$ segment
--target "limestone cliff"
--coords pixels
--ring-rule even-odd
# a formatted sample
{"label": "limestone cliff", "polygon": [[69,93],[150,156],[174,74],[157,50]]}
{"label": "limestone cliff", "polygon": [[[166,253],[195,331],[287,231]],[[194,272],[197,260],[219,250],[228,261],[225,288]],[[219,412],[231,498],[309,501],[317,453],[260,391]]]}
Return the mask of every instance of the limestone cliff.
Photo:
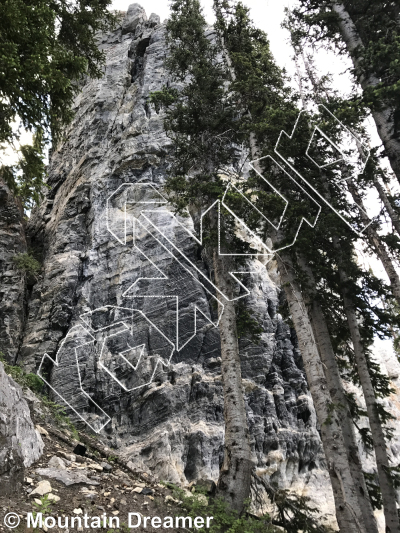
{"label": "limestone cliff", "polygon": [[[199,278],[212,276],[203,263],[198,246],[187,230],[194,230],[191,218],[176,220],[166,206],[146,197],[151,183],[155,196],[162,188],[172,156],[171,143],[163,128],[163,117],[149,103],[149,94],[168,82],[163,64],[166,53],[165,28],[154,13],[148,18],[141,7],[133,3],[119,28],[102,39],[101,46],[107,56],[102,80],[86,80],[75,102],[75,119],[66,131],[64,142],[51,154],[47,196],[28,222],[30,243],[43,250],[43,270],[29,297],[28,315],[18,360],[31,370],[37,370],[45,353],[49,355],[42,369],[54,390],[70,403],[72,416],[79,422],[76,412],[83,414],[95,430],[105,424],[99,436],[130,458],[140,468],[154,473],[161,479],[184,483],[204,477],[216,480],[223,453],[223,404],[219,352],[219,341],[214,300]],[[243,383],[258,474],[311,497],[320,510],[332,513],[332,497],[314,412],[294,334],[278,313],[280,291],[261,262],[254,260],[242,283],[251,290],[247,300],[263,327],[262,341],[258,346],[241,339]],[[127,212],[142,209],[145,201],[152,201],[159,225],[190,262],[182,265],[148,227],[141,227],[127,239],[119,238],[118,230],[126,228]],[[128,316],[140,340],[129,348],[143,347],[144,360],[136,352],[131,355],[138,371],[128,372],[128,365],[102,356],[108,339],[120,335]],[[178,319],[181,350],[173,352],[169,367],[156,361],[162,351],[165,365],[169,360],[168,346]],[[146,183],[147,192],[130,187]],[[110,233],[110,214],[117,229]],[[57,366],[50,363],[57,355]],[[110,198],[120,201],[116,207]]]}

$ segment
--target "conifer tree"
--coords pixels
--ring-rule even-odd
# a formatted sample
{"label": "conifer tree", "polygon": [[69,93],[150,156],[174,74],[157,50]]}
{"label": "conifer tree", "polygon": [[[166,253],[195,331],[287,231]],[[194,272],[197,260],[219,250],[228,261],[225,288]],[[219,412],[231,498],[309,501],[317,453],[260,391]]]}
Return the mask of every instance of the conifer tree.
{"label": "conifer tree", "polygon": [[[350,260],[345,261],[343,246],[348,246],[342,236],[332,235],[333,251],[337,258],[336,267],[339,277],[337,290],[341,291],[343,300],[343,310],[346,315],[359,381],[362,388],[371,430],[371,443],[374,449],[377,466],[379,483],[386,521],[387,530],[394,531],[399,531],[399,523],[396,506],[396,496],[384,433],[383,424],[386,416],[377,400],[383,391],[374,390],[374,377],[381,383],[386,394],[391,392],[387,385],[387,380],[375,372],[375,376],[371,375],[372,365],[368,363],[367,345],[360,329],[358,316],[353,299],[354,287],[350,278],[356,270],[351,258],[355,254],[350,254]],[[315,100],[328,106],[330,101],[328,92],[322,83],[317,81],[316,75],[310,64],[310,59],[305,60],[304,51],[295,50],[299,56],[302,55],[308,77],[311,83],[312,91]],[[379,257],[382,258],[382,248],[389,261],[388,255],[374,228],[369,228],[366,233],[368,237],[375,246]],[[348,172],[344,174],[348,177],[346,181],[355,201],[359,207],[364,208],[361,197],[354,182]],[[363,209],[359,209],[361,221],[365,224],[371,223]],[[313,276],[308,265],[303,265],[303,270],[307,273],[308,277]],[[392,292],[396,295],[396,288],[391,277]],[[324,175],[326,190],[329,195],[329,187]],[[321,99],[321,91],[327,100]],[[332,203],[332,196],[328,197]],[[317,305],[314,299],[313,306]],[[359,117],[360,122],[364,117]],[[338,105],[338,100],[334,103]],[[349,242],[351,247],[351,238]],[[391,262],[391,266],[395,272]]]}
{"label": "conifer tree", "polygon": [[33,144],[21,146],[19,150],[19,163],[9,166],[0,164],[0,179],[6,181],[13,193],[20,197],[27,210],[39,200],[45,180],[43,149],[46,143],[57,143],[63,128],[73,117],[71,107],[83,76],[99,77],[103,74],[101,66],[105,56],[98,46],[97,37],[99,33],[109,30],[115,23],[116,17],[108,10],[112,0],[76,0],[72,2],[61,0],[5,0],[0,3],[0,152],[7,144],[11,149],[19,138],[20,125],[34,134]]}
{"label": "conifer tree", "polygon": [[400,54],[399,43],[399,27],[400,5],[399,0],[372,2],[365,0],[349,0],[345,1],[329,0],[300,0],[299,7],[293,10],[292,22],[296,24],[298,44],[303,40],[316,44],[322,43],[350,56],[354,67],[355,78],[362,90],[362,97],[354,97],[354,102],[369,109],[384,147],[384,154],[388,157],[395,176],[400,183],[400,137],[398,123],[400,108],[400,88],[398,83]]}
{"label": "conifer tree", "polygon": [[[303,107],[307,107],[307,100],[303,84],[309,81],[311,86],[309,90],[314,102],[319,103],[326,101],[331,101],[336,98],[330,86],[330,77],[325,75],[320,78],[317,75],[312,52],[306,52],[307,41],[303,38],[301,48],[299,42],[298,29],[296,30],[293,25],[293,16],[291,11],[287,9],[287,16],[283,24],[289,31],[292,37],[292,45],[295,51],[295,55],[294,59],[297,67],[297,77],[303,97],[304,103]],[[380,159],[383,155],[379,155],[378,151],[375,147],[371,152],[368,164],[367,170],[362,177],[364,181],[370,186],[374,186],[384,207],[385,213],[391,220],[393,232],[397,233],[396,242],[400,234],[400,214],[398,204],[398,199],[391,194],[389,186],[391,176],[386,170],[381,167]],[[358,100],[348,99],[346,105],[349,110],[351,109],[351,115],[358,115],[358,134],[360,138],[367,137],[364,126],[360,126],[366,116],[366,110],[364,106],[360,106]],[[305,68],[306,77],[302,77],[299,67],[299,61],[300,57]]]}
{"label": "conifer tree", "polygon": [[[245,141],[253,152],[267,133],[268,139],[276,139],[283,127],[292,125],[298,112],[285,87],[282,74],[273,62],[265,35],[249,24],[248,11],[239,3],[233,11],[234,15],[226,27],[220,15],[216,24],[224,39],[220,51],[223,56],[227,50],[229,57],[228,74],[233,66],[236,74],[235,79],[226,79],[219,87],[229,87],[223,96],[224,107],[218,109],[217,92],[213,96],[214,108],[202,114],[198,113],[195,121],[191,121],[192,114],[186,105],[192,95],[183,90],[184,98],[180,100],[171,88],[162,92],[153,101],[166,104],[175,103],[168,115],[167,126],[173,132],[179,162],[185,161],[187,167],[175,173],[175,177],[169,180],[167,185],[176,196],[176,204],[181,206],[198,201],[199,195],[211,191],[221,194],[217,188],[218,174],[197,173],[194,179],[187,179],[190,170],[197,169],[199,160],[195,165],[193,155],[198,158],[201,151],[196,147],[196,135],[201,132],[201,139],[212,139],[212,147],[208,145],[209,155],[203,159],[210,162],[210,154],[216,154],[216,149],[222,146],[214,141],[225,131],[224,146],[229,149]],[[349,531],[375,531],[369,520],[365,520],[358,496],[358,489],[351,473],[349,458],[338,414],[332,408],[333,402],[326,385],[326,379],[305,307],[298,304],[301,293],[296,287],[296,281],[285,263],[281,265],[290,305],[306,367],[309,382],[321,427],[322,438],[333,485],[339,525]],[[258,186],[258,194],[267,203],[261,208],[274,208],[277,198],[265,193]],[[188,74],[192,75],[187,62],[183,64],[181,82]],[[220,150],[218,154],[219,165],[230,163],[221,156],[228,153]],[[174,60],[178,57],[186,59],[190,54],[185,47],[178,56],[173,54]],[[190,135],[190,149],[184,148],[183,135]],[[214,121],[215,115],[224,117],[223,128],[218,130],[223,121]],[[302,210],[294,205],[294,218],[298,217]],[[198,120],[202,116],[207,117],[207,125]],[[229,111],[234,112],[229,121],[225,120]],[[206,55],[195,50],[197,59]],[[223,2],[220,7],[229,9],[229,3]],[[235,241],[235,232],[230,232],[230,240]],[[257,187],[257,182],[249,183],[249,188]],[[177,64],[170,64],[176,73]],[[208,202],[216,196],[207,196]],[[190,90],[198,90],[198,84]],[[211,220],[210,229],[214,226]],[[213,71],[214,82],[216,77]]]}
{"label": "conifer tree", "polygon": [[[382,263],[390,282],[393,296],[399,303],[400,293],[400,279],[396,269],[395,262],[391,256],[398,255],[400,248],[399,232],[400,228],[399,219],[396,206],[386,193],[381,182],[380,177],[388,178],[381,166],[376,154],[376,150],[372,150],[367,167],[363,175],[359,176],[357,182],[349,174],[347,169],[343,169],[349,191],[359,211],[359,215],[366,229],[365,234],[370,246]],[[333,101],[333,94],[327,83],[327,79],[318,80],[311,56],[306,57],[304,51],[299,49],[296,45],[296,36],[288,16],[285,26],[291,31],[292,41],[296,56],[301,57],[303,61],[307,76],[311,86],[311,91],[314,102],[326,104]],[[367,210],[363,198],[363,191],[371,189],[372,185],[376,189],[383,204],[384,208],[392,223],[393,228],[398,235],[383,236],[378,234],[377,224],[368,217]],[[357,117],[357,108],[352,106],[351,120],[353,128],[357,127],[360,138],[368,138],[363,123],[366,114],[363,109],[359,110]],[[336,95],[334,99],[336,108],[340,105],[340,98]],[[342,106],[349,106],[350,102],[343,102]]]}
{"label": "conifer tree", "polygon": [[237,160],[237,147],[241,141],[241,135],[237,127],[237,107],[226,88],[229,81],[221,60],[221,51],[212,29],[207,27],[198,0],[175,0],[171,6],[171,17],[167,24],[169,51],[167,64],[173,84],[181,83],[184,87],[179,91],[175,88],[166,88],[161,92],[152,94],[153,104],[168,106],[166,129],[174,141],[176,150],[173,167],[165,187],[179,212],[185,211],[187,205],[192,213],[209,211],[203,225],[206,236],[203,256],[213,274],[216,286],[225,297],[220,307],[221,366],[224,395],[225,437],[224,448],[224,458],[218,483],[218,491],[228,502],[233,509],[242,512],[246,501],[250,495],[251,472],[253,468],[245,403],[243,395],[236,318],[234,278],[229,274],[237,269],[237,264],[230,254],[244,245],[236,237],[229,223],[222,222],[223,241],[219,241],[218,213],[212,207],[216,200],[222,198],[226,185],[220,176]]}

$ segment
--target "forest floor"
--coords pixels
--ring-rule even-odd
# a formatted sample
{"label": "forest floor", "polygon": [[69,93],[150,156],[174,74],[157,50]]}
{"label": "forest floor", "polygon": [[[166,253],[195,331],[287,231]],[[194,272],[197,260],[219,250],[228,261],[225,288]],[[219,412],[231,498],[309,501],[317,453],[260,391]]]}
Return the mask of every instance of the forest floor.
{"label": "forest floor", "polygon": [[[8,497],[0,497],[0,532],[32,533],[36,530],[51,531],[57,533],[75,531],[98,531],[100,528],[110,533],[116,530],[152,533],[168,529],[179,532],[188,531],[187,527],[176,527],[176,516],[187,517],[187,511],[181,507],[182,503],[178,496],[194,497],[203,506],[204,527],[206,523],[208,498],[203,494],[194,495],[195,489],[194,485],[188,489],[160,483],[147,473],[131,471],[114,450],[110,455],[110,449],[103,445],[91,436],[75,430],[69,432],[64,421],[53,423],[51,412],[46,406],[35,404],[33,418],[44,443],[44,450],[40,459],[30,467],[25,469],[23,486],[14,494]],[[27,516],[38,517],[33,513],[42,513],[43,522],[47,517],[54,517],[56,523],[54,527],[51,519],[46,523],[51,527],[33,527],[32,518],[28,524]],[[15,529],[7,528],[4,524],[4,519],[8,513],[17,513],[20,518],[20,523]],[[179,521],[182,526],[194,526],[194,520]],[[60,517],[62,528],[57,524]],[[79,437],[80,443],[73,437]],[[130,516],[129,522],[129,513],[137,513]]]}

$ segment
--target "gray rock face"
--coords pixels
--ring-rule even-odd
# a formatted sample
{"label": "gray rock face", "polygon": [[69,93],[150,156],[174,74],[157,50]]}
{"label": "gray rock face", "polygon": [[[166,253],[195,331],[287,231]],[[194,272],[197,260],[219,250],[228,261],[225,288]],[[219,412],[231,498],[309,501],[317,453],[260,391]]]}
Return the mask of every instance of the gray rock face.
{"label": "gray rock face", "polygon": [[[220,346],[214,298],[203,279],[210,278],[195,241],[188,231],[194,231],[192,218],[176,220],[166,206],[155,200],[164,182],[171,159],[171,143],[163,128],[163,117],[149,104],[149,95],[168,81],[163,65],[166,52],[164,28],[153,14],[148,21],[141,7],[133,3],[120,28],[101,40],[107,59],[103,79],[86,82],[76,100],[74,121],[68,129],[65,143],[52,153],[48,181],[50,188],[46,199],[31,217],[29,231],[31,240],[46,250],[42,279],[33,287],[21,356],[27,369],[37,369],[45,352],[49,355],[44,364],[51,373],[51,386],[70,406],[75,419],[83,418],[95,429],[101,429],[101,437],[127,456],[136,466],[167,480],[187,483],[196,479],[217,479],[223,452],[224,423],[220,359]],[[332,499],[313,407],[293,334],[278,314],[279,291],[262,263],[254,259],[243,283],[251,290],[247,300],[265,330],[259,346],[241,339],[243,383],[258,475],[277,481],[280,485],[311,496],[322,510],[332,509]],[[151,202],[152,214],[145,218],[146,202]],[[171,352],[171,342],[178,344],[180,349]],[[133,228],[133,215],[141,222]],[[185,254],[179,256],[169,243]]]}
{"label": "gray rock face", "polygon": [[9,495],[20,488],[23,478],[24,468],[28,467],[40,457],[44,447],[42,439],[33,426],[28,405],[23,396],[21,387],[5,373],[3,364],[0,363],[0,496]]}
{"label": "gray rock face", "polygon": [[24,229],[22,208],[14,198],[5,183],[0,180],[0,351],[9,363],[14,363],[21,343],[24,323],[26,302],[25,295],[26,288],[24,276],[17,269],[13,259],[17,254],[27,252],[27,247]]}
{"label": "gray rock face", "polygon": [[39,475],[55,479],[61,482],[67,486],[84,483],[92,486],[99,485],[99,483],[89,478],[87,470],[83,470],[79,472],[70,472],[56,468],[40,468],[35,470]]}
{"label": "gray rock face", "polygon": [[138,4],[137,3],[129,5],[126,15],[122,24],[122,35],[129,33],[134,33],[136,29],[139,24],[143,25],[143,23],[147,21],[147,16],[145,10]]}

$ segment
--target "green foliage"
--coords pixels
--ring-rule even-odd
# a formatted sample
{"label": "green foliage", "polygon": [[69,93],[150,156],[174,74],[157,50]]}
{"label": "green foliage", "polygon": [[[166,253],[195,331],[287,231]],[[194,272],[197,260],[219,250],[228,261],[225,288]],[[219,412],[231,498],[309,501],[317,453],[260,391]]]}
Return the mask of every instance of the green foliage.
{"label": "green foliage", "polygon": [[[400,329],[397,325],[392,328],[393,343],[393,347],[398,359],[400,360]],[[400,307],[396,301],[390,301],[385,304],[389,313],[396,317],[400,316]]]}
{"label": "green foliage", "polygon": [[71,121],[73,114],[70,106],[84,76],[99,77],[103,74],[101,67],[105,56],[97,47],[96,35],[114,25],[116,18],[107,10],[112,0],[78,0],[72,3],[61,0],[5,0],[0,3],[0,147],[5,143],[12,145],[20,136],[13,125],[14,120],[27,130],[35,132],[33,144],[19,147],[20,162],[16,165],[0,168],[0,176],[16,195],[20,196],[27,210],[40,200],[45,180],[45,169],[43,151],[45,142],[51,141],[55,144],[60,137],[63,126]]}
{"label": "green foliage", "polygon": [[310,505],[310,498],[303,496],[299,496],[286,490],[278,490],[270,488],[268,492],[271,500],[277,507],[277,512],[273,519],[273,523],[282,527],[289,533],[297,533],[301,532],[308,533],[327,533],[332,530],[322,525],[316,517],[320,510]]}
{"label": "green foliage", "polygon": [[234,156],[232,141],[235,137],[235,129],[233,125],[235,118],[235,108],[230,104],[226,84],[229,78],[226,69],[217,59],[221,51],[217,43],[213,43],[205,34],[207,26],[199,2],[195,0],[175,0],[171,6],[171,17],[167,24],[167,33],[170,53],[165,63],[175,84],[187,80],[180,90],[165,86],[163,90],[151,95],[151,100],[157,108],[166,107],[165,129],[175,144],[175,159],[166,186],[172,202],[181,214],[190,204],[205,208],[222,196],[225,187],[219,175],[224,165],[228,165]]}
{"label": "green foliage", "polygon": [[34,135],[32,145],[22,145],[17,152],[19,155],[19,160],[17,164],[10,166],[0,166],[0,176],[5,182],[13,193],[20,198],[25,209],[28,210],[38,203],[42,196],[44,188],[47,186],[45,182],[46,174],[46,167],[44,161],[44,149],[43,134],[42,130],[37,130]]}
{"label": "green foliage", "polygon": [[41,396],[41,400],[44,405],[48,408],[58,426],[65,428],[70,431],[72,435],[75,440],[79,440],[79,433],[77,429],[70,419],[67,415],[64,407],[51,400],[46,396]]}
{"label": "green foliage", "polygon": [[290,533],[297,533],[301,531],[305,533],[328,533],[328,529],[317,522],[316,515],[318,510],[310,505],[309,498],[292,494],[285,490],[278,490],[266,484],[268,495],[276,510],[272,515],[266,514],[257,518],[249,512],[249,502],[247,502],[245,511],[239,516],[237,512],[231,509],[224,500],[220,498],[208,497],[208,505],[205,505],[204,494],[195,492],[190,497],[181,489],[171,484],[167,484],[173,491],[173,496],[182,503],[181,508],[185,509],[186,515],[194,518],[198,516],[214,516],[209,529],[199,528],[199,533],[237,533],[260,533],[264,532],[277,533],[280,527]]}
{"label": "green foliage", "polygon": [[[33,511],[32,514],[34,519],[36,519],[38,513],[40,513],[44,516],[51,513],[52,511],[51,505],[52,501],[48,499],[48,494],[47,494],[40,497],[40,504],[32,501],[32,505],[37,508],[37,511]],[[40,529],[33,529],[34,533],[39,533]]]}
{"label": "green foliage", "polygon": [[400,489],[400,465],[396,465],[398,466],[385,467],[384,466],[385,470],[389,476],[393,485],[396,489]]}
{"label": "green foliage", "polygon": [[43,388],[43,382],[42,380],[37,374],[33,373],[26,373],[25,376],[26,386],[32,390],[33,392],[38,393],[42,392]]}
{"label": "green foliage", "polygon": [[285,84],[286,80],[284,71],[277,66],[272,55],[267,35],[255,26],[249,15],[249,10],[243,3],[223,0],[215,0],[214,9],[217,19],[216,25],[223,40],[224,48],[229,55],[234,76],[230,89],[234,93],[232,100],[238,104],[240,111],[240,123],[235,127],[240,127],[247,146],[249,132],[256,133],[259,142],[263,143],[267,134],[272,145],[291,118],[295,119],[297,111],[291,104],[293,96],[290,89]]}
{"label": "green foliage", "polygon": [[382,497],[381,490],[378,483],[376,474],[372,474],[363,472],[369,496],[373,509],[382,509]]}
{"label": "green foliage", "polygon": [[177,90],[168,87],[164,87],[162,91],[156,91],[150,94],[150,98],[149,101],[155,106],[157,113],[163,108],[168,108],[174,104],[178,99],[178,94]]}
{"label": "green foliage", "polygon": [[41,269],[41,266],[38,260],[33,257],[30,253],[21,253],[17,254],[13,257],[13,261],[18,269],[27,276],[37,278],[37,275]]}
{"label": "green foliage", "polygon": [[[167,25],[170,54],[165,62],[172,81],[160,91],[151,95],[151,101],[157,109],[164,108],[166,113],[165,128],[175,145],[175,156],[165,188],[178,212],[183,213],[187,208],[204,211],[225,193],[227,182],[231,181],[236,184],[242,173],[239,147],[249,148],[249,132],[255,132],[259,138],[269,137],[271,141],[276,140],[282,128],[288,121],[288,111],[294,121],[296,116],[293,105],[284,105],[286,99],[290,99],[290,91],[285,88],[283,73],[274,62],[266,35],[254,26],[249,17],[249,11],[242,3],[215,2],[214,7],[217,17],[218,34],[212,38],[207,33],[207,27],[199,2],[195,0],[175,0],[171,7],[172,16]],[[221,220],[225,226],[222,231],[224,242],[220,244],[227,250],[245,253],[249,251],[247,243],[236,238],[234,220],[225,212]],[[259,227],[258,221],[243,199],[231,189],[226,197],[238,215],[251,227]],[[205,221],[207,238],[206,247],[216,247],[215,221],[211,215]],[[258,186],[258,194],[269,206],[278,209],[276,196],[266,195]],[[250,194],[253,186],[258,184],[249,183]]]}
{"label": "green foliage", "polygon": [[334,413],[340,414],[338,415],[341,416],[345,416],[345,406],[331,402],[328,406],[327,411],[328,411],[328,415],[326,419],[323,423],[323,425],[330,425],[333,421],[333,417]]}
{"label": "green foliage", "polygon": [[56,0],[6,0],[0,3],[0,33],[2,37],[2,46],[0,58],[0,142],[7,141],[13,137],[11,122],[18,116],[25,128],[32,128],[46,132],[51,131],[53,139],[59,135],[61,126],[69,121],[72,115],[70,108],[74,95],[78,88],[77,83],[85,73],[93,77],[101,77],[101,64],[104,58],[103,53],[97,48],[96,37],[97,32],[107,30],[114,22],[114,17],[107,10],[111,0],[78,0],[73,3]]}
{"label": "green foliage", "polygon": [[[180,509],[185,509],[185,515],[192,518],[212,516],[213,520],[210,523],[210,528],[200,528],[196,530],[200,533],[272,533],[278,530],[273,526],[269,515],[258,518],[245,513],[239,516],[237,512],[231,509],[222,498],[210,499],[207,506],[204,501],[204,495],[196,493],[189,497],[180,489],[175,486],[173,494],[175,498],[182,502]],[[182,517],[182,510],[175,514]]]}
{"label": "green foliage", "polygon": [[[232,73],[226,61],[220,62],[224,52],[223,44],[214,36],[210,35],[198,0],[177,0],[171,5],[172,15],[167,25],[170,54],[166,62],[173,85],[165,86],[162,91],[152,94],[151,100],[157,109],[164,107],[166,112],[165,127],[175,146],[175,156],[166,186],[172,202],[179,212],[184,212],[189,205],[204,210],[223,195],[226,189],[227,181],[240,176],[241,165],[238,147],[249,142],[249,124],[247,102],[237,92],[235,83],[232,79]],[[253,61],[258,64],[258,72],[262,72],[272,60],[266,37],[254,31],[260,39],[260,58]],[[260,91],[264,83],[269,83],[264,92],[271,96],[275,90],[271,90],[272,71],[270,64],[254,92],[259,103],[266,101],[266,97],[260,100]],[[234,239],[234,225],[227,222],[225,246],[243,246]],[[215,245],[215,236],[209,227],[207,233],[209,240],[208,245]],[[224,221],[228,218],[224,212]],[[179,90],[174,86],[179,83]]]}
{"label": "green foliage", "polygon": [[36,513],[42,513],[42,515],[50,514],[52,509],[51,508],[51,504],[52,504],[51,500],[49,500],[48,494],[47,494],[40,497],[40,504],[33,502],[33,506],[34,506],[38,509],[33,514],[36,519]]}
{"label": "green foliage", "polygon": [[246,337],[250,339],[254,344],[259,344],[261,339],[261,335],[264,330],[257,319],[254,317],[254,313],[252,309],[248,308],[243,301],[244,300],[239,300],[236,307],[236,325],[238,338]]}
{"label": "green foliage", "polygon": [[[352,0],[345,3],[345,7],[355,26],[365,50],[356,49],[355,54],[361,58],[361,68],[366,75],[373,74],[382,81],[369,92],[368,90],[365,100],[369,104],[378,104],[379,100],[391,100],[397,107],[400,102],[400,86],[398,82],[400,70],[400,36],[397,19],[400,2],[396,0],[392,2],[381,0],[372,4],[366,0]],[[317,0],[300,0],[299,6],[294,9],[291,15],[292,21],[295,27],[295,36],[298,43],[307,40],[315,45],[322,45],[334,48],[343,54],[347,52],[343,44],[343,38],[338,27],[338,17],[333,10]]]}
{"label": "green foliage", "polygon": [[37,374],[31,373],[26,373],[21,366],[17,365],[11,365],[6,362],[3,355],[0,351],[0,361],[3,363],[5,371],[11,378],[24,388],[29,388],[35,393],[40,393],[43,389],[43,382]]}

